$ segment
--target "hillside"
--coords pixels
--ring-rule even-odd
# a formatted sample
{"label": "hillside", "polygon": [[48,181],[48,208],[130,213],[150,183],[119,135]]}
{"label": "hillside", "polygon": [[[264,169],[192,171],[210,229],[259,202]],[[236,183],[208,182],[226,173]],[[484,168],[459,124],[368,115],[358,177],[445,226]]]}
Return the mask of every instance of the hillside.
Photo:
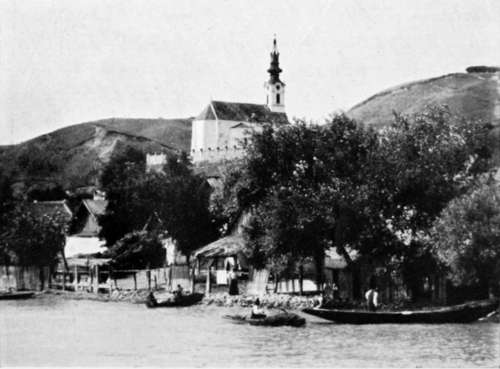
{"label": "hillside", "polygon": [[393,120],[394,113],[407,114],[412,114],[423,111],[430,106],[447,106],[452,114],[464,117],[469,120],[480,120],[493,123],[494,127],[492,134],[494,138],[496,157],[500,163],[500,74],[497,68],[477,67],[469,67],[467,73],[455,73],[429,79],[409,83],[394,87],[381,92],[356,105],[347,112],[349,116],[370,126],[380,127],[390,124]]}
{"label": "hillside", "polygon": [[496,125],[500,125],[500,75],[496,73],[455,73],[440,77],[409,83],[385,90],[356,105],[348,111],[348,115],[369,125],[382,126],[391,122],[393,118],[393,112],[408,114],[419,112],[431,105],[446,105],[453,113],[472,119],[479,119],[491,122]]}
{"label": "hillside", "polygon": [[0,165],[5,170],[14,174],[17,186],[20,190],[28,188],[34,184],[51,184],[58,183],[69,189],[91,185],[95,184],[101,169],[113,153],[122,149],[127,146],[133,146],[148,152],[173,152],[188,151],[191,137],[191,119],[106,119],[97,121],[83,123],[67,127],[16,145],[0,147]]}

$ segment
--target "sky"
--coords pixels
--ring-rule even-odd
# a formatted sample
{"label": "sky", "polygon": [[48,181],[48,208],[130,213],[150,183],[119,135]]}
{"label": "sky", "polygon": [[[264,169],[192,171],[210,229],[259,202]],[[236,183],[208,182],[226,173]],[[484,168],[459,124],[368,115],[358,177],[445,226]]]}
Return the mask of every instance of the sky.
{"label": "sky", "polygon": [[0,0],[0,144],[14,144],[68,125],[110,117],[175,118],[197,116],[211,99],[238,102],[263,103],[273,35],[277,36],[283,80],[286,84],[286,110],[289,116],[321,122],[332,112],[344,111],[381,90],[407,82],[462,71],[469,65],[500,65],[500,0],[376,0],[258,1],[223,0],[195,1],[61,0],[57,1],[31,0],[16,1]]}

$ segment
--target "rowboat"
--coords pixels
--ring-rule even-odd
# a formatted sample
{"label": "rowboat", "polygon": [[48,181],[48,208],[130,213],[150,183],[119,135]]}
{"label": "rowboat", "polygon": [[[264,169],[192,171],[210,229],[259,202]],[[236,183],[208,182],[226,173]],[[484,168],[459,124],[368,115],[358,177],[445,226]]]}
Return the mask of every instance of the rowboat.
{"label": "rowboat", "polygon": [[35,292],[25,291],[16,291],[14,292],[0,292],[0,300],[11,300],[26,299],[30,298],[34,296]]}
{"label": "rowboat", "polygon": [[148,308],[171,307],[182,307],[194,305],[202,300],[204,295],[200,293],[193,293],[179,296],[172,298],[166,299],[168,300],[158,302],[152,293],[150,294],[146,300],[146,305]]}
{"label": "rowboat", "polygon": [[224,318],[240,324],[247,324],[259,326],[289,326],[298,327],[302,326],[306,324],[306,320],[298,315],[293,313],[283,312],[263,318],[252,318],[248,316],[242,315],[225,315]]}
{"label": "rowboat", "polygon": [[374,312],[365,310],[344,310],[338,309],[308,308],[303,310],[305,313],[339,323],[356,324],[396,324],[401,323],[405,324],[416,323],[430,324],[441,323],[470,323],[488,315],[498,309],[499,304],[499,300],[480,300],[457,305],[427,310],[401,311],[378,311]]}

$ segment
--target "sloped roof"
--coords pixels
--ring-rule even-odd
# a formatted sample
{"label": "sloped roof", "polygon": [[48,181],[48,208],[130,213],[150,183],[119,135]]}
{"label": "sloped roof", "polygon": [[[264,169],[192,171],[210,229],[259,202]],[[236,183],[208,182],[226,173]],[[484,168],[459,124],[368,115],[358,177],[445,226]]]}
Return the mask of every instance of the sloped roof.
{"label": "sloped roof", "polygon": [[64,200],[60,201],[40,201],[34,202],[28,205],[28,210],[33,214],[38,217],[48,216],[52,217],[61,216],[65,222],[69,222],[73,215],[71,211]]}
{"label": "sloped roof", "polygon": [[107,206],[107,200],[99,200],[83,199],[82,202],[89,212],[91,214],[97,217],[98,216],[104,214]]}
{"label": "sloped roof", "polygon": [[286,113],[282,113],[272,112],[267,105],[263,104],[237,103],[233,102],[211,101],[208,106],[204,108],[202,112],[198,116],[195,120],[215,120],[213,119],[259,123],[288,124],[288,119]]}
{"label": "sloped roof", "polygon": [[224,237],[205,246],[195,251],[193,254],[194,257],[201,257],[208,258],[218,256],[230,256],[238,254],[242,252],[244,248],[245,244],[244,240],[242,236],[235,235],[231,236]]}

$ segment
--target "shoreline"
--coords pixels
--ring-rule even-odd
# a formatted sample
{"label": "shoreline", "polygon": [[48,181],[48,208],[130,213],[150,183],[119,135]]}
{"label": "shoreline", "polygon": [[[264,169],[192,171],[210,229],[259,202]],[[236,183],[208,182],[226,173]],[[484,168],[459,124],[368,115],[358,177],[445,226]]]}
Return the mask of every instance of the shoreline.
{"label": "shoreline", "polygon": [[[159,291],[139,290],[135,291],[115,290],[110,293],[101,293],[97,294],[88,292],[80,291],[75,292],[58,290],[51,289],[40,293],[40,296],[45,295],[56,296],[67,299],[78,300],[88,300],[104,302],[122,302],[136,304],[144,304],[148,295],[152,292],[161,299],[162,295],[166,295],[166,291]],[[305,296],[296,296],[273,294],[258,296],[263,307],[269,309],[279,309],[300,310],[308,307],[312,307],[317,300],[317,296],[313,297]],[[214,293],[204,297],[198,305],[228,307],[251,307],[254,301],[257,296],[251,296],[243,295],[231,296],[227,293]]]}

